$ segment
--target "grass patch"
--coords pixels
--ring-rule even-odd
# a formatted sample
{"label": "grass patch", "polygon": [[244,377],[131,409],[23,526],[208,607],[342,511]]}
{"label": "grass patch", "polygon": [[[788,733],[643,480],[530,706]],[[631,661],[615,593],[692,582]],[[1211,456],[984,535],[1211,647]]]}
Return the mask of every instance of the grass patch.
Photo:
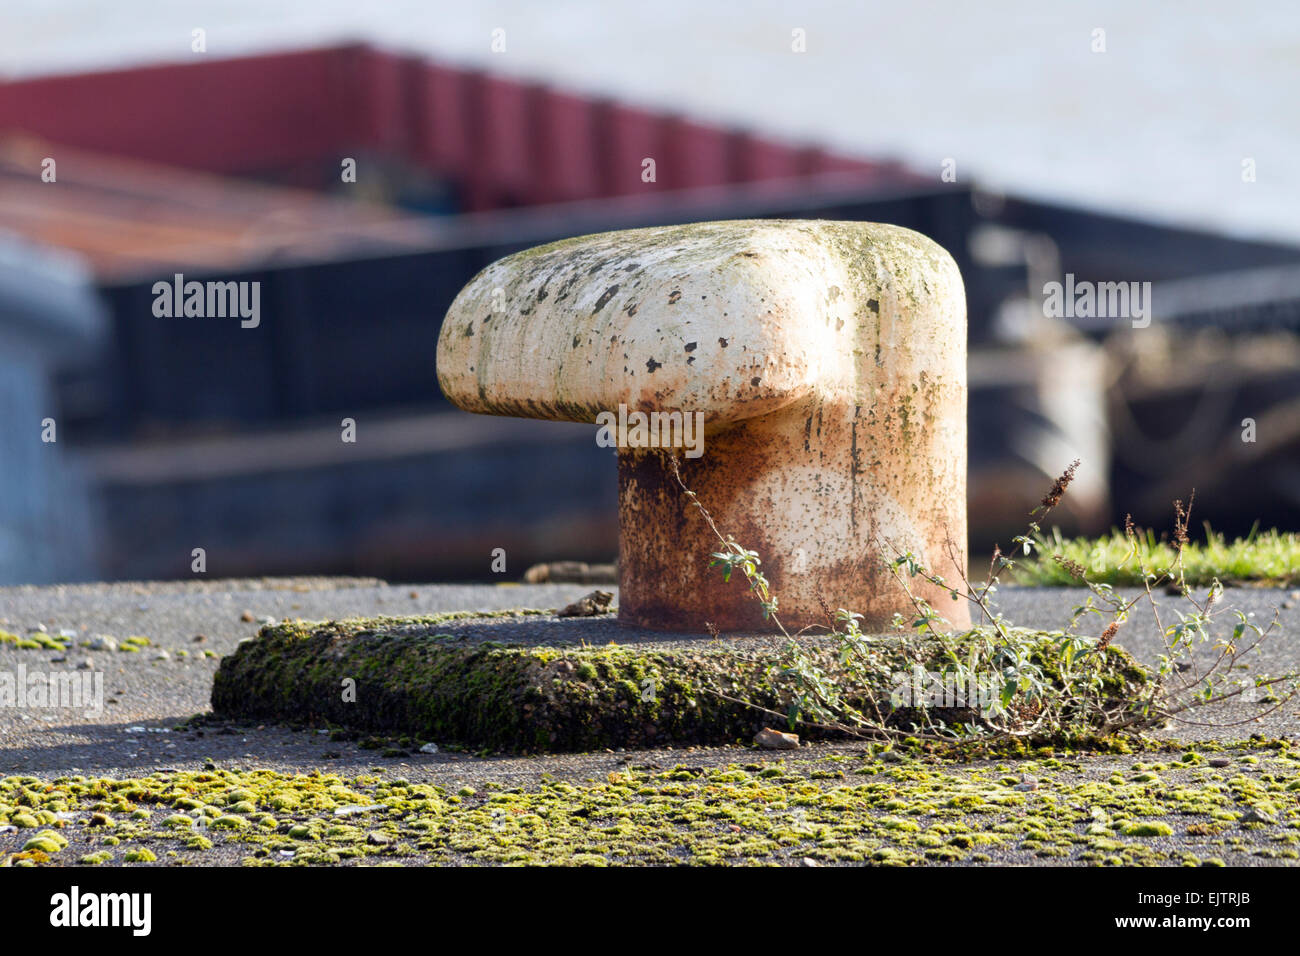
{"label": "grass patch", "polygon": [[[1055,554],[1085,567],[1092,582],[1123,586],[1142,586],[1141,565],[1158,572],[1172,569],[1177,557],[1170,543],[1149,530],[1136,533],[1138,554],[1122,530],[1100,538],[1064,538],[1056,528],[1050,535],[1037,535],[1036,555],[1019,560],[1012,574],[1012,583],[1036,586],[1077,586],[1081,583],[1054,559]],[[1224,584],[1246,583],[1288,587],[1300,581],[1300,534],[1269,530],[1231,541],[1207,528],[1205,540],[1191,542],[1183,549],[1182,566],[1189,586],[1206,586],[1216,578]]]}

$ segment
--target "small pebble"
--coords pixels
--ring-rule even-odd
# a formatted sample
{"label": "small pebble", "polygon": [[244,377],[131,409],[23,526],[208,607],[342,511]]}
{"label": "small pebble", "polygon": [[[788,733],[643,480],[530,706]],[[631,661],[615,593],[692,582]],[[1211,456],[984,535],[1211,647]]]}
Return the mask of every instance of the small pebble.
{"label": "small pebble", "polygon": [[786,733],[769,728],[764,728],[754,737],[754,743],[760,747],[767,749],[794,750],[799,748],[799,738],[797,734]]}
{"label": "small pebble", "polygon": [[1276,818],[1264,812],[1258,810],[1252,807],[1245,812],[1241,818],[1241,823],[1260,823],[1272,825],[1277,822]]}

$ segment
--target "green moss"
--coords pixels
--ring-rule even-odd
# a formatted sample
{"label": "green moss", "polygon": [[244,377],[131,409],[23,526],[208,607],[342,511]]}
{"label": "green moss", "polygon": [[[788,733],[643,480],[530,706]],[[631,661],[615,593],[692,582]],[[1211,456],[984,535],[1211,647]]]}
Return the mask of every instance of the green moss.
{"label": "green moss", "polygon": [[42,631],[35,631],[26,636],[19,635],[0,629],[0,644],[6,644],[18,649],[29,650],[37,650],[66,651],[70,645],[70,640]]}
{"label": "green moss", "polygon": [[[266,627],[222,661],[213,681],[212,706],[217,717],[306,723],[438,741],[443,745],[490,751],[584,751],[610,748],[747,741],[772,718],[763,710],[786,713],[795,693],[771,666],[770,655],[704,644],[588,647],[507,646],[491,642],[456,640],[436,630],[443,618],[357,620],[322,624],[288,622]],[[844,671],[833,639],[807,638],[807,652],[839,683],[847,703],[860,709],[889,709],[887,690],[910,664],[901,646],[881,645],[875,661],[879,673],[849,675]],[[1119,699],[1130,700],[1147,675],[1128,655],[1113,646],[1102,657],[1104,690]],[[1035,659],[1053,680],[1054,637],[1043,633]],[[406,748],[372,735],[361,744],[400,757]],[[345,699],[339,690],[345,679],[356,680],[357,699]],[[826,734],[814,725],[798,729],[810,739]],[[937,668],[947,651],[936,644],[932,651]],[[1042,741],[1017,741],[1022,752]],[[911,719],[902,709],[894,715],[899,722]]]}
{"label": "green moss", "polygon": [[[1041,861],[1124,866],[1212,864],[1200,856],[1213,851],[1219,859],[1291,863],[1299,858],[1300,827],[1249,828],[1214,821],[1213,811],[1234,817],[1249,807],[1263,808],[1285,822],[1300,818],[1300,791],[1287,789],[1300,773],[1294,749],[1260,740],[1218,747],[1236,757],[1255,755],[1260,762],[1228,780],[1215,780],[1207,767],[1174,765],[1180,749],[1150,750],[1166,778],[1159,788],[1129,780],[1107,784],[1103,757],[1039,754],[1014,768],[1039,780],[1037,791],[1012,791],[999,780],[1012,765],[961,764],[927,755],[919,745],[893,747],[886,763],[877,747],[854,745],[852,772],[839,777],[846,755],[745,756],[743,765],[625,767],[584,782],[537,775],[521,785],[440,786],[372,773],[347,779],[326,773],[286,775],[269,770],[172,771],[133,779],[0,777],[0,808],[24,807],[35,815],[66,809],[82,820],[126,798],[155,808],[158,831],[119,822],[136,860],[141,850],[194,863],[218,842],[249,865],[288,866],[369,863],[579,865],[796,865],[807,856],[818,862],[896,865]],[[99,854],[119,841],[100,828],[74,822],[33,836],[52,843],[0,856],[0,866],[57,864],[61,840],[87,840]],[[245,817],[228,811],[239,802],[264,807],[275,794],[294,793],[299,805],[282,824],[265,814]],[[239,821],[197,833],[171,823],[182,801],[197,802],[211,819]],[[1196,840],[1190,848],[1163,819],[1178,820],[1177,830]],[[335,816],[343,807],[376,807],[361,814]]]}
{"label": "green moss", "polygon": [[1125,836],[1136,837],[1165,837],[1173,835],[1173,829],[1167,824],[1156,821],[1130,824],[1124,827],[1122,832]]}
{"label": "green moss", "polygon": [[142,863],[155,862],[157,859],[156,855],[150,850],[146,848],[138,848],[127,851],[124,855],[124,861],[128,863]]}
{"label": "green moss", "polygon": [[67,846],[67,840],[52,831],[46,830],[28,839],[22,847],[23,851],[37,850],[50,855],[57,853]]}
{"label": "green moss", "polygon": [[881,825],[891,830],[914,832],[919,832],[921,828],[918,824],[912,821],[886,817],[881,820]]}
{"label": "green moss", "polygon": [[285,790],[274,793],[265,801],[271,808],[280,811],[284,811],[296,809],[300,804],[300,797],[292,791]]}

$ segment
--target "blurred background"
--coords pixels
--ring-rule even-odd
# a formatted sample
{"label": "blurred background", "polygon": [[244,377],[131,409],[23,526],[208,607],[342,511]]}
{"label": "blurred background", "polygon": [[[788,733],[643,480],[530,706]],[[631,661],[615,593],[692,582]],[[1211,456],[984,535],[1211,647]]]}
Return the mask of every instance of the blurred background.
{"label": "blurred background", "polygon": [[[538,560],[612,561],[618,551],[614,453],[594,446],[594,427],[468,416],[448,406],[437,388],[434,357],[441,316],[462,284],[494,258],[559,237],[648,225],[749,216],[882,220],[919,230],[949,249],[964,273],[969,309],[971,544],[977,554],[1023,529],[1025,513],[1073,457],[1084,461],[1059,518],[1068,531],[1099,532],[1124,519],[1166,528],[1172,500],[1197,489],[1197,518],[1233,535],[1263,526],[1300,527],[1300,123],[1294,107],[1300,58],[1300,13],[1275,4],[1119,3],[744,3],[666,0],[644,5],[307,0],[7,0],[0,10],[0,584],[190,576],[193,548],[204,547],[210,576],[355,572],[398,580],[491,578],[492,549],[505,548],[510,578]],[[153,285],[184,279],[260,283],[260,324],[248,329],[233,318],[155,316]],[[1052,317],[1044,289],[1069,275],[1076,283],[1151,282],[1151,324],[1136,329],[1131,316]],[[355,420],[356,443],[340,441],[342,419]]]}

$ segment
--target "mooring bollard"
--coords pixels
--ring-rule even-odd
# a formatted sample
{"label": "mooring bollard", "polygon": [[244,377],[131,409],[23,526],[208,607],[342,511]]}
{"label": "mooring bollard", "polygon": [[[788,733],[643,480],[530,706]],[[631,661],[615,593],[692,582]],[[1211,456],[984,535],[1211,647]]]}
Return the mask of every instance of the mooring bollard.
{"label": "mooring bollard", "polygon": [[[724,533],[760,556],[786,628],[828,623],[823,607],[859,612],[864,629],[887,630],[894,613],[913,614],[915,609],[885,564],[906,552],[955,585],[966,548],[966,314],[961,276],[951,257],[932,240],[897,226],[856,222],[754,220],[642,229],[579,237],[511,255],[488,266],[455,298],[442,327],[437,354],[439,384],[451,402],[471,412],[601,424],[596,440],[618,446],[620,516],[619,613],[622,623],[663,630],[769,630],[741,574],[726,583],[708,559],[720,544],[673,477],[667,455],[678,455],[682,478]],[[916,577],[911,586],[956,627],[969,623],[967,605]]]}

